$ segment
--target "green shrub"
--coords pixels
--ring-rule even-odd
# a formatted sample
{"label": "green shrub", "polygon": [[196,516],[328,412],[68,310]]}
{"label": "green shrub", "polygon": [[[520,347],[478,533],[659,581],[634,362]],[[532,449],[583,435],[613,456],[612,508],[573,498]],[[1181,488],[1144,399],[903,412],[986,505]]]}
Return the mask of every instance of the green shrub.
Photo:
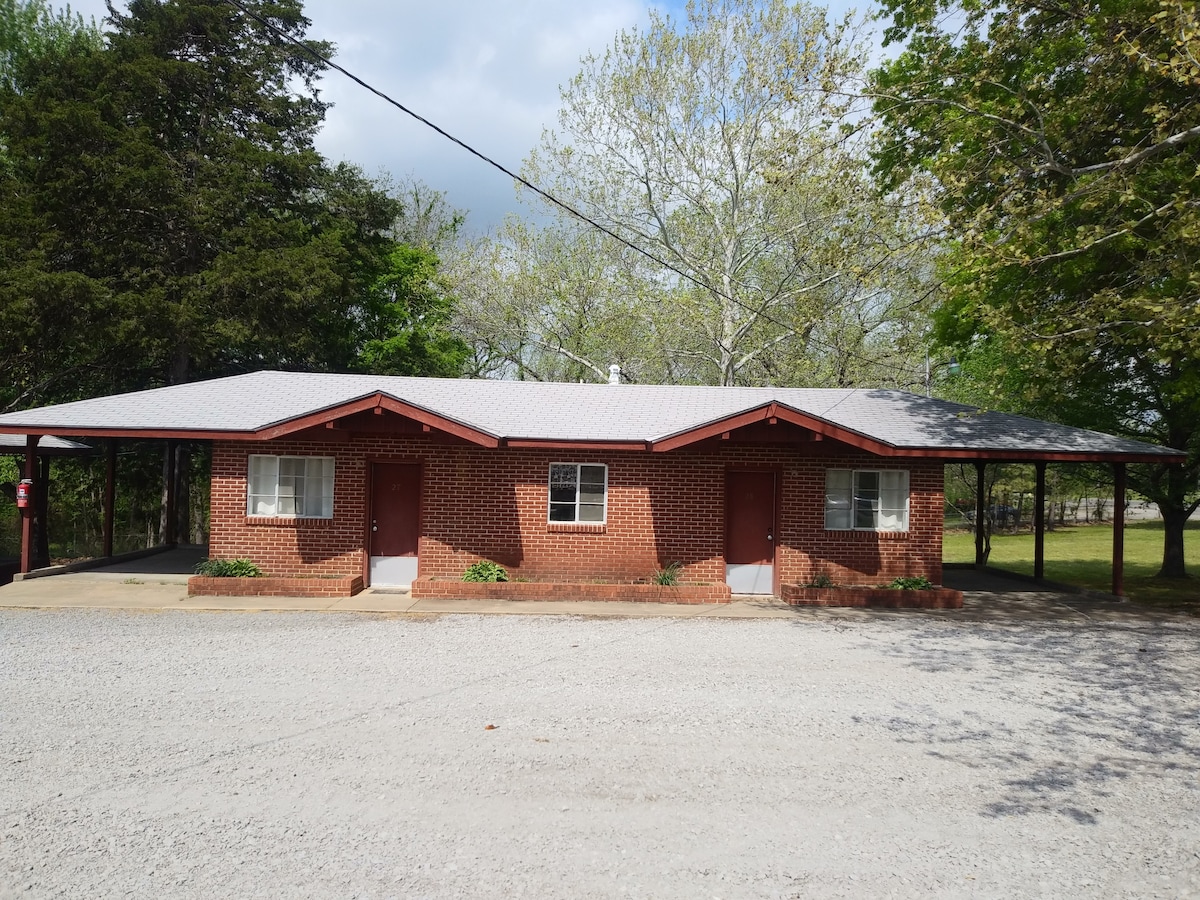
{"label": "green shrub", "polygon": [[924,590],[931,589],[935,586],[925,576],[910,576],[906,577],[898,577],[892,581],[888,587],[893,589],[906,590]]}
{"label": "green shrub", "polygon": [[829,575],[823,573],[816,576],[805,586],[815,588],[830,588],[834,587],[834,583],[832,579]]}
{"label": "green shrub", "polygon": [[509,578],[506,570],[498,564],[487,560],[483,560],[473,564],[466,569],[462,580],[466,582],[488,583],[501,582],[507,582]]}
{"label": "green shrub", "polygon": [[240,558],[236,559],[212,559],[204,560],[194,568],[197,575],[212,577],[263,577],[263,573],[257,565],[248,559]]}
{"label": "green shrub", "polygon": [[661,569],[655,570],[651,576],[653,584],[668,586],[675,586],[679,584],[679,577],[683,567],[681,563],[677,562],[671,562]]}

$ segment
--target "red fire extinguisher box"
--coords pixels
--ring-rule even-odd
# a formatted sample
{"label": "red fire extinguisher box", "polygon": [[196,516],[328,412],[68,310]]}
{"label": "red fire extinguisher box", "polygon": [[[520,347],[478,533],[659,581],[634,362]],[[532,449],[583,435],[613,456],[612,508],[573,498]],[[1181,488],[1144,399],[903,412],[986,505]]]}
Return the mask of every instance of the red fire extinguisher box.
{"label": "red fire extinguisher box", "polygon": [[16,489],[16,503],[19,508],[27,508],[32,505],[33,487],[33,482],[29,479],[24,479],[17,484]]}

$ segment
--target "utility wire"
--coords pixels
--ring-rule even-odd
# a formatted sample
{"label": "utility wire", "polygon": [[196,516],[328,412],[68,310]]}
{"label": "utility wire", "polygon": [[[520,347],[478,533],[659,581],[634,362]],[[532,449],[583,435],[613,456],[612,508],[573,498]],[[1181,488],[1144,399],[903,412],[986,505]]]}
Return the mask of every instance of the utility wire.
{"label": "utility wire", "polygon": [[409,116],[421,123],[566,212],[593,227],[631,249],[707,291],[711,291],[753,312],[734,298],[726,297],[699,279],[675,267],[665,260],[637,245],[563,201],[486,155],[341,66],[303,42],[286,33],[267,19],[243,5],[239,0],[225,0],[225,2],[266,27],[279,37],[295,46]]}
{"label": "utility wire", "polygon": [[[786,325],[767,313],[723,292],[619,234],[524,178],[388,95],[307,44],[284,31],[266,18],[245,6],[240,0],[223,0],[229,5],[260,24],[280,38],[330,68],[340,73],[358,85],[463,149],[577,219],[594,228],[637,253],[688,281],[701,289],[783,329],[794,331],[795,327]],[[852,354],[809,335],[809,339],[823,346],[826,350],[851,356],[875,366],[899,373],[908,373],[907,369],[901,366],[882,364],[878,361],[856,354]]]}

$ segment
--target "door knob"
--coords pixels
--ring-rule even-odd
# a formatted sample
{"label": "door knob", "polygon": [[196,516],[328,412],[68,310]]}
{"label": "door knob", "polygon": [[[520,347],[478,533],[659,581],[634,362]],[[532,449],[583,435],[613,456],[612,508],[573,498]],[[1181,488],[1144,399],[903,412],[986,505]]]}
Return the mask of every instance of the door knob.
{"label": "door knob", "polygon": [[773,534],[772,532],[768,532],[767,536],[767,540],[769,541],[773,541]]}

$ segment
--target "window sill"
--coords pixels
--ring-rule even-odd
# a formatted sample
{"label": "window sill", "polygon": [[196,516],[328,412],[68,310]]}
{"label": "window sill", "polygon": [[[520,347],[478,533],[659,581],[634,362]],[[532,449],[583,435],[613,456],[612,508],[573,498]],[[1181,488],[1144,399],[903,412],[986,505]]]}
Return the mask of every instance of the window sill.
{"label": "window sill", "polygon": [[331,527],[333,523],[333,518],[296,517],[292,516],[245,516],[244,524],[249,527],[305,528],[320,528]]}
{"label": "window sill", "polygon": [[547,525],[547,533],[572,533],[601,534],[606,533],[606,523],[584,523],[550,522]]}
{"label": "window sill", "polygon": [[910,534],[908,530],[901,531],[857,529],[825,529],[824,533],[828,536],[836,536],[842,539],[853,540],[907,540]]}

